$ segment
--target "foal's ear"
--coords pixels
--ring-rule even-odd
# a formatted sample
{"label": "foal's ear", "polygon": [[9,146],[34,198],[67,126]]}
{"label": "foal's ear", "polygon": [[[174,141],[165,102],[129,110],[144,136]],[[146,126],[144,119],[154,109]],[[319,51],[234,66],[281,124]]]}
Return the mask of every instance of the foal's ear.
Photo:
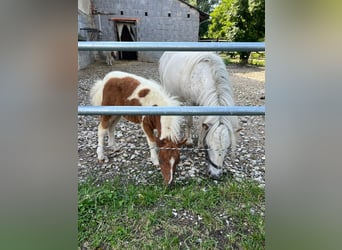
{"label": "foal's ear", "polygon": [[163,144],[163,140],[160,140],[159,137],[156,136],[155,139],[158,147],[161,147]]}
{"label": "foal's ear", "polygon": [[182,140],[177,143],[177,147],[179,147],[185,144],[187,140],[187,138],[183,138]]}

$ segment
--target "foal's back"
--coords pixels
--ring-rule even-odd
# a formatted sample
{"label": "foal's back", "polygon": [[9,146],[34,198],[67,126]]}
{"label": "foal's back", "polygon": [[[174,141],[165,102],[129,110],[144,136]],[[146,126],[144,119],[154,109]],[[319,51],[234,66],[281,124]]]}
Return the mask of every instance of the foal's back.
{"label": "foal's back", "polygon": [[160,105],[164,104],[166,98],[165,97],[160,85],[152,80],[149,80],[139,76],[124,72],[118,71],[114,71],[109,73],[104,77],[103,82],[104,86],[103,91],[102,105],[121,106],[147,106]]}

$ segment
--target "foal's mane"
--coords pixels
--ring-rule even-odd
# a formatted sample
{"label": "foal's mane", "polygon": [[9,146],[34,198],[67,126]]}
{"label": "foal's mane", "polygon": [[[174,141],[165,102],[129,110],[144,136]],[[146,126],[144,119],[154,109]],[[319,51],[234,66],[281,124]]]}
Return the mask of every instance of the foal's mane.
{"label": "foal's mane", "polygon": [[[160,116],[161,129],[160,140],[167,138],[171,140],[172,142],[177,143],[179,140],[181,117],[179,116]],[[180,106],[180,102],[166,92],[166,90],[159,85],[159,84],[152,80],[149,80],[156,88],[157,86],[156,90],[158,90],[158,98],[155,98],[156,104],[159,106]],[[151,89],[153,92],[152,88]]]}

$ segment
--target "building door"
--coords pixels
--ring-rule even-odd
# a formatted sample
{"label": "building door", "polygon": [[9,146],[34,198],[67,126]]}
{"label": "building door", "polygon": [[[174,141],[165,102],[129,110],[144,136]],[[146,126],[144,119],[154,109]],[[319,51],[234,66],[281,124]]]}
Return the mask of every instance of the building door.
{"label": "building door", "polygon": [[[116,27],[118,41],[128,42],[132,42],[136,41],[136,23],[134,22],[116,22],[115,28]],[[137,51],[120,51],[119,55],[120,59],[125,60],[137,60]]]}

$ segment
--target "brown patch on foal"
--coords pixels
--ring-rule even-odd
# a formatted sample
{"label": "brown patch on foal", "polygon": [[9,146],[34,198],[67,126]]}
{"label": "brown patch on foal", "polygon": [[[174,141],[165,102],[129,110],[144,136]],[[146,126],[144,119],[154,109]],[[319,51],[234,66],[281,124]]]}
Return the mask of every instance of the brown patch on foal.
{"label": "brown patch on foal", "polygon": [[146,96],[150,91],[149,89],[143,89],[139,91],[138,96],[141,98]]}
{"label": "brown patch on foal", "polygon": [[[128,100],[128,98],[134,91],[138,87],[140,83],[139,81],[131,77],[115,78],[116,77],[109,79],[106,83],[104,87],[103,92],[102,106],[142,106],[139,100],[135,98]],[[135,123],[141,123],[142,119],[142,116],[123,116],[128,120]],[[109,122],[110,116],[102,116],[102,121],[105,125]],[[105,126],[104,126],[102,127],[107,128]]]}
{"label": "brown patch on foal", "polygon": [[102,105],[105,106],[141,106],[141,103],[136,99],[128,100],[128,98],[138,86],[139,86],[140,82],[133,78],[129,77],[125,77],[121,78],[112,78],[107,81],[105,85],[103,90],[103,94]]}

